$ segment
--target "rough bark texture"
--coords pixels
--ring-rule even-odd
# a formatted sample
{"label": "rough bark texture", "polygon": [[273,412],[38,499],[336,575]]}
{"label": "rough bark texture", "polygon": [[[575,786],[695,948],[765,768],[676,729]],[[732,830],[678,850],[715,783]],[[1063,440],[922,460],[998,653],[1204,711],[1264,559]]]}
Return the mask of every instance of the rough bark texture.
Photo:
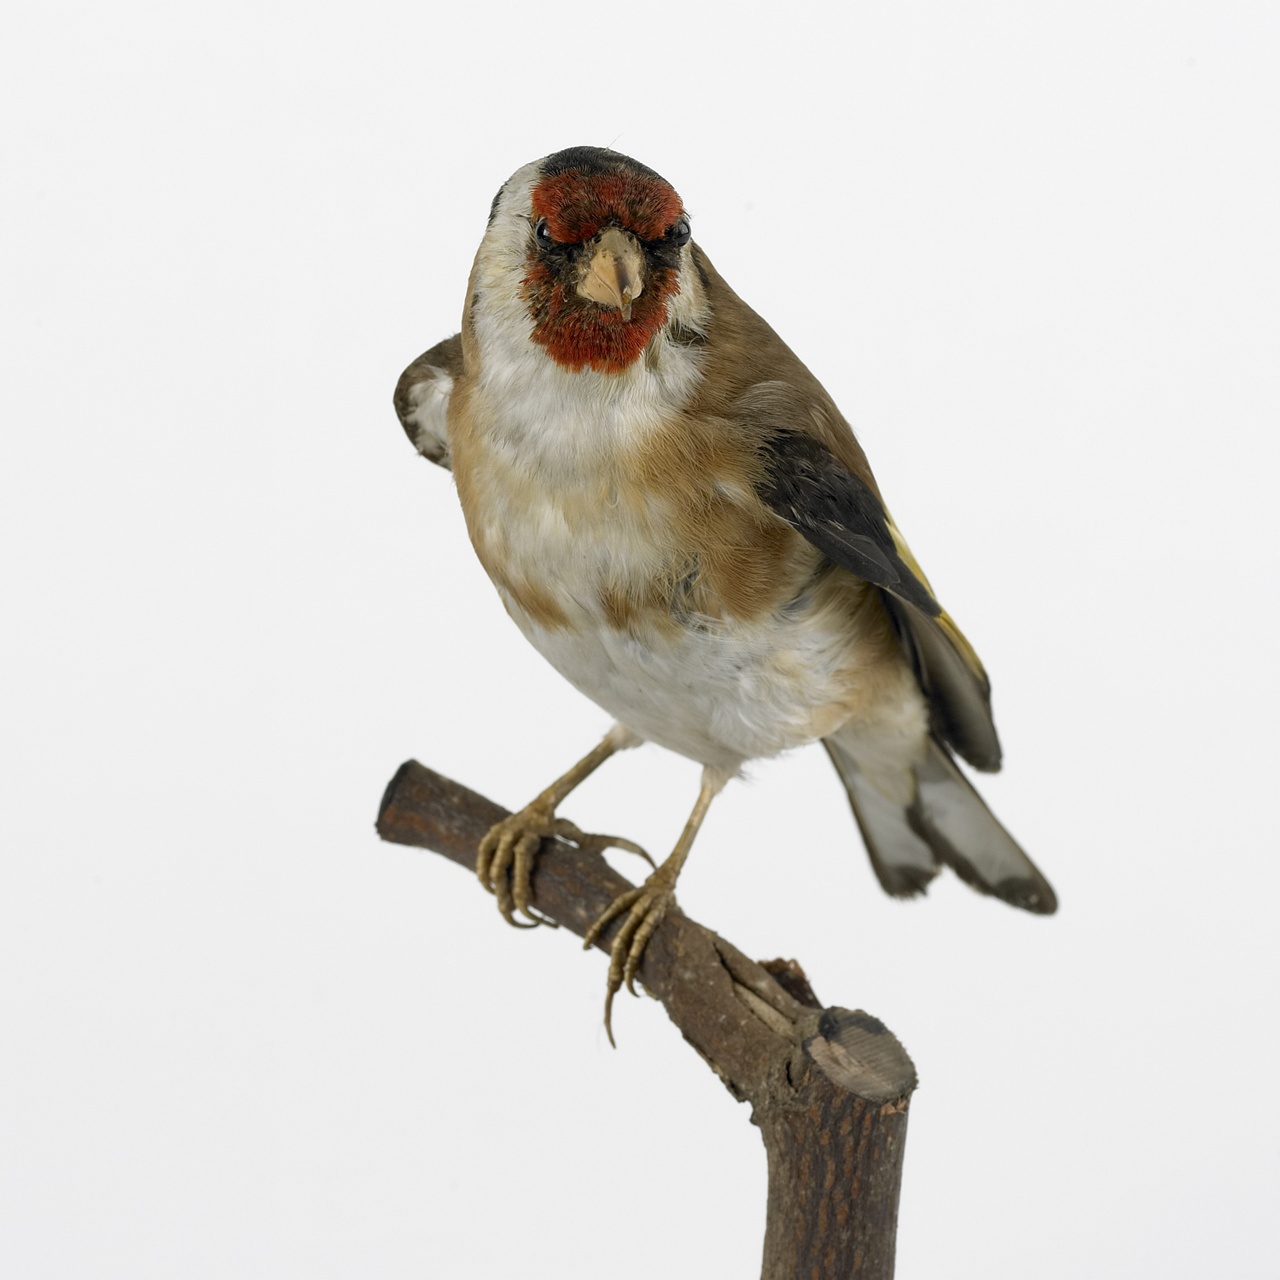
{"label": "rough bark texture", "polygon": [[[664,1005],[673,1022],[738,1100],[750,1101],[768,1156],[769,1186],[762,1280],[834,1280],[852,1277],[880,1280],[892,1276],[897,1213],[909,1097],[917,1082],[914,1067],[900,1043],[877,1019],[859,1011],[821,1007],[795,960],[756,964],[719,936],[673,909],[655,933],[643,958],[639,979]],[[505,809],[411,760],[391,779],[378,814],[377,829],[383,840],[432,849],[468,868],[473,867],[479,841]],[[628,883],[601,858],[558,840],[547,840],[540,853],[532,884],[536,910],[581,936]],[[605,950],[620,922],[613,923],[599,943]]]}

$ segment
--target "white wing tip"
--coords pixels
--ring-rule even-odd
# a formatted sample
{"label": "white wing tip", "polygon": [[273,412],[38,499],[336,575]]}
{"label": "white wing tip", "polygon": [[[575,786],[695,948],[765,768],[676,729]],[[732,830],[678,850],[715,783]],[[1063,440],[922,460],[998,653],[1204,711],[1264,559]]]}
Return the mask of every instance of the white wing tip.
{"label": "white wing tip", "polygon": [[420,453],[432,461],[445,466],[449,465],[449,451],[446,425],[447,407],[454,383],[452,376],[443,368],[428,365],[424,371],[428,375],[405,389],[409,409],[403,419],[407,427],[411,428],[413,442]]}

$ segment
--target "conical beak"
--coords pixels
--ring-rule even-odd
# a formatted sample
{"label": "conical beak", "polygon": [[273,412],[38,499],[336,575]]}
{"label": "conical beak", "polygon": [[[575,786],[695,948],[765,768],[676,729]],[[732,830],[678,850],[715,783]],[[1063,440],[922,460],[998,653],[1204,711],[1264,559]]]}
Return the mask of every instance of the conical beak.
{"label": "conical beak", "polygon": [[630,321],[632,303],[642,293],[644,262],[642,250],[633,236],[617,227],[607,227],[599,236],[583,276],[577,287],[579,294],[602,305],[618,307],[624,321]]}

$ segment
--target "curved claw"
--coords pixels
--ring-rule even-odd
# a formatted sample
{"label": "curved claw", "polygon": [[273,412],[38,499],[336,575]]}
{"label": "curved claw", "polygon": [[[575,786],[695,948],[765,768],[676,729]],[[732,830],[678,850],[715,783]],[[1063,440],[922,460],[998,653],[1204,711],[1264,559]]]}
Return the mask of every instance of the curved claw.
{"label": "curved claw", "polygon": [[607,990],[604,1012],[604,1025],[609,1042],[612,1048],[617,1048],[611,1025],[611,1015],[613,999],[617,989],[610,985]]}
{"label": "curved claw", "polygon": [[658,871],[639,887],[628,890],[614,899],[588,930],[584,938],[584,949],[594,945],[611,922],[624,912],[628,913],[611,945],[604,1019],[606,1032],[612,1045],[616,1047],[611,1026],[611,1014],[614,995],[625,985],[631,995],[637,995],[635,980],[648,943],[674,900],[674,892]]}
{"label": "curved claw", "polygon": [[637,855],[643,859],[656,871],[657,865],[643,847],[625,838],[613,835],[593,834],[584,833],[574,824],[566,819],[556,819],[552,833],[571,842],[584,851],[600,854],[607,848],[614,848]]}

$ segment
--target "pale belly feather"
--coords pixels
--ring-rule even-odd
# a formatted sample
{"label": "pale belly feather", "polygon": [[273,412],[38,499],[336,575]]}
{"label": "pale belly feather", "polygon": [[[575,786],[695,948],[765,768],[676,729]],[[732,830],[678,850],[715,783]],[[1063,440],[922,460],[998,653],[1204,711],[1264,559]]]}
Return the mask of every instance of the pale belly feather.
{"label": "pale belly feather", "polygon": [[849,718],[849,678],[838,659],[846,648],[845,638],[804,619],[770,618],[758,622],[619,631],[597,618],[579,617],[570,628],[544,628],[508,600],[508,609],[530,642],[573,685],[638,735],[704,764],[735,771],[747,759],[770,756],[825,735]]}

